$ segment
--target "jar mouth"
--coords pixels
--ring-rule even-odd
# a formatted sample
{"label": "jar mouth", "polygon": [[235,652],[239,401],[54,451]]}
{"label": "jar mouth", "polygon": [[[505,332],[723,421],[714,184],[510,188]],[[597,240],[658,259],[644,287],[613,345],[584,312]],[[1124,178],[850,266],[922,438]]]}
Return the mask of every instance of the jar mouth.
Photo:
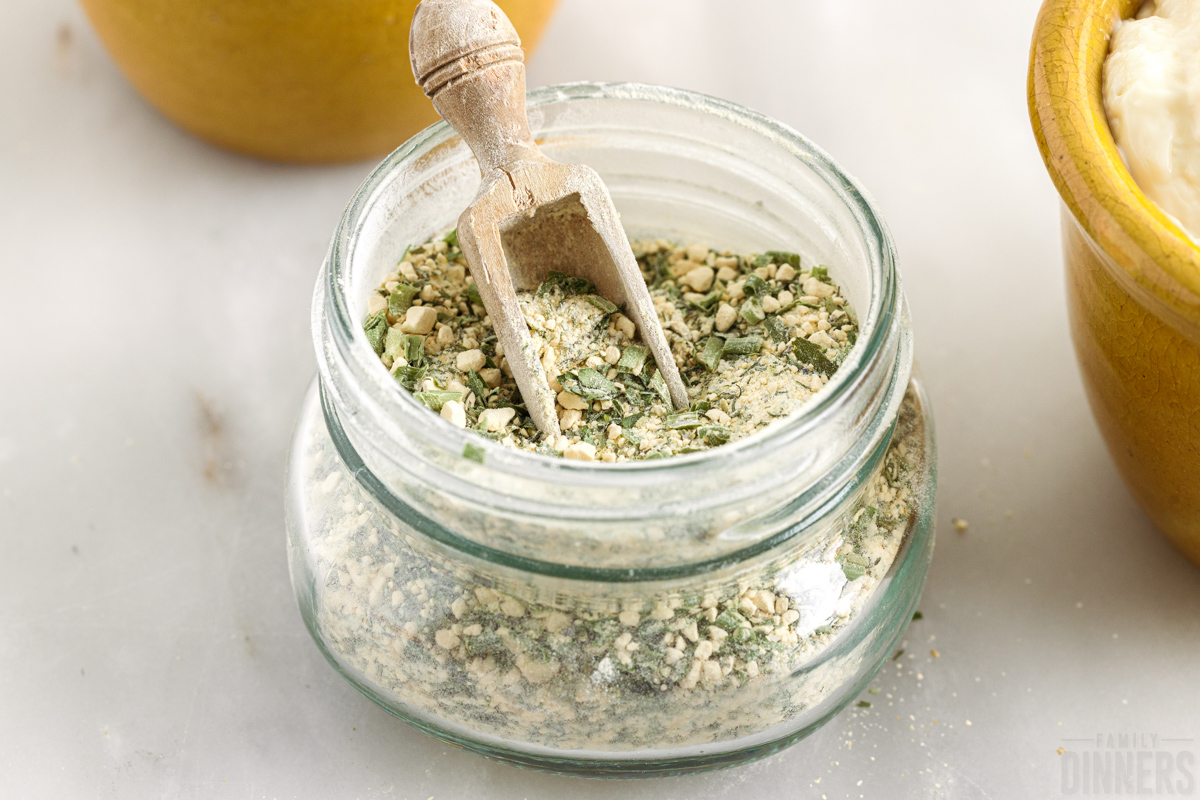
{"label": "jar mouth", "polygon": [[738,104],[691,91],[644,84],[580,82],[531,90],[526,101],[536,137],[536,111],[545,105],[579,100],[620,99],[675,106],[709,115],[745,128],[804,162],[852,214],[866,247],[870,294],[867,309],[858,308],[860,337],[829,383],[798,410],[754,434],[710,450],[667,458],[613,463],[576,461],[508,448],[456,428],[432,414],[409,393],[399,389],[368,344],[348,294],[348,270],[366,215],[380,198],[381,190],[404,164],[426,160],[458,143],[458,135],[443,120],[419,133],[387,157],[359,187],[338,224],[314,301],[314,331],[319,356],[326,347],[321,340],[326,323],[338,356],[357,385],[369,395],[375,418],[405,427],[408,434],[427,441],[435,439],[448,451],[458,455],[468,443],[483,451],[489,468],[516,473],[527,479],[570,486],[586,485],[616,488],[658,481],[675,482],[695,474],[732,469],[746,462],[770,457],[773,451],[795,444],[843,413],[849,397],[863,389],[882,362],[893,358],[896,320],[903,313],[895,247],[889,231],[865,190],[816,145],[788,126]]}
{"label": "jar mouth", "polygon": [[816,486],[808,494],[815,495],[815,504],[807,497],[798,497],[795,505],[805,508],[804,516],[772,534],[715,557],[662,566],[631,568],[586,566],[542,559],[490,546],[458,534],[395,495],[361,458],[350,441],[324,388],[318,387],[321,410],[334,449],[361,486],[378,504],[411,529],[433,541],[495,564],[525,573],[539,574],[557,578],[608,583],[641,583],[649,581],[668,581],[715,572],[742,564],[748,559],[773,550],[811,529],[815,521],[825,518],[851,498],[870,478],[885,457],[896,422],[892,421],[884,435],[870,442],[863,442],[844,457],[839,469],[832,470],[837,475],[852,474],[854,478],[829,487]]}

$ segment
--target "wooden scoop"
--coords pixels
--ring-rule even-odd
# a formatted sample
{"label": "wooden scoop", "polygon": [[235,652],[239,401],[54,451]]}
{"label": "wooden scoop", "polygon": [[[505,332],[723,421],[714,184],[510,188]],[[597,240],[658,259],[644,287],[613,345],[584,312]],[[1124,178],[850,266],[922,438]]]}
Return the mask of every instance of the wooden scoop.
{"label": "wooden scoop", "polygon": [[503,12],[491,0],[422,0],[415,12],[410,33],[410,55],[414,76],[439,113],[468,143],[479,163],[483,179],[478,194],[458,220],[457,237],[530,417],[545,435],[560,436],[553,392],[517,300],[516,289],[536,289],[553,269],[589,281],[632,320],[652,354],[676,408],[686,408],[689,400],[647,289],[608,192],[597,173],[586,166],[557,163],[540,152],[532,136],[526,115],[523,55],[517,33]]}

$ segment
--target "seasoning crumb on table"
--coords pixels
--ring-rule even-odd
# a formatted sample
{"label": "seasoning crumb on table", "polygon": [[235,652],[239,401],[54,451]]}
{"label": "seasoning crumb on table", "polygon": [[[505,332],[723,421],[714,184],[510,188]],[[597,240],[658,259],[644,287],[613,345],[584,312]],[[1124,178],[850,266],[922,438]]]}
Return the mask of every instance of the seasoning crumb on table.
{"label": "seasoning crumb on table", "polygon": [[582,461],[614,462],[670,456],[705,450],[745,437],[794,412],[829,381],[856,341],[857,319],[823,266],[803,265],[797,254],[776,251],[747,256],[716,252],[702,245],[675,246],[663,240],[634,242],[633,247],[673,354],[687,385],[692,406],[684,412],[673,409],[664,383],[630,319],[585,281],[556,271],[535,291],[518,292],[518,299],[552,389],[563,435],[552,439],[539,433],[528,415],[453,233],[409,250],[369,299],[364,330],[372,346],[400,384],[430,409],[451,423],[515,448]]}

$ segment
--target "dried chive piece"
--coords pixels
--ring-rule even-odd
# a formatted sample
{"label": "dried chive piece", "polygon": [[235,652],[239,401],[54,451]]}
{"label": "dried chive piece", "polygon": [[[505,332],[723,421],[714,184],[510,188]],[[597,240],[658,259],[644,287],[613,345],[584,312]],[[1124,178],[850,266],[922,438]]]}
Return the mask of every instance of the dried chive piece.
{"label": "dried chive piece", "polygon": [[727,443],[731,439],[732,432],[730,428],[718,425],[700,427],[696,434],[703,439],[705,443],[711,446],[716,446]]}
{"label": "dried chive piece", "polygon": [[664,421],[664,428],[675,430],[698,428],[702,423],[700,416],[694,412],[683,412],[681,413],[668,415]]}
{"label": "dried chive piece", "polygon": [[765,320],[765,326],[772,339],[776,342],[785,342],[789,337],[789,328],[778,316],[772,315]]}
{"label": "dried chive piece", "polygon": [[668,389],[665,380],[659,372],[655,370],[653,375],[649,382],[649,388],[656,392],[667,407],[670,408],[672,403]]}
{"label": "dried chive piece", "polygon": [[377,355],[383,355],[385,338],[388,327],[385,311],[380,311],[368,319],[364,324],[363,329],[365,334],[373,349]]}
{"label": "dried chive piece", "polygon": [[641,437],[630,429],[623,427],[621,434],[624,439],[634,445],[638,445],[641,441]]}
{"label": "dried chive piece", "polygon": [[397,317],[403,316],[411,306],[413,300],[419,291],[416,287],[403,283],[398,285],[394,291],[388,296],[388,313],[390,316]]}
{"label": "dried chive piece", "polygon": [[922,612],[918,610],[913,615],[911,620],[916,621],[923,619],[924,616]]}
{"label": "dried chive piece", "polygon": [[383,355],[391,358],[394,362],[397,357],[403,357],[405,352],[404,347],[405,335],[397,328],[388,328],[385,338]]}
{"label": "dried chive piece", "polygon": [[453,391],[433,390],[431,391],[414,392],[414,397],[427,407],[436,412],[440,412],[444,404],[449,401],[461,401],[463,397],[463,392]]}
{"label": "dried chive piece", "polygon": [[467,381],[467,386],[481,405],[486,406],[486,400],[488,393],[488,389],[485,383],[479,375],[474,370],[468,372]]}
{"label": "dried chive piece", "polygon": [[715,289],[697,299],[686,301],[693,306],[704,311],[710,311],[719,301],[723,291]]}
{"label": "dried chive piece", "polygon": [[789,265],[799,270],[801,264],[801,260],[799,255],[795,253],[784,251],[768,251],[762,255],[768,257],[770,263],[774,263],[778,265]]}
{"label": "dried chive piece", "polygon": [[710,372],[715,372],[719,365],[724,348],[725,342],[717,337],[708,337],[704,342],[700,350],[696,355],[696,360],[701,364]]}
{"label": "dried chive piece", "polygon": [[415,391],[424,379],[427,372],[427,367],[421,366],[401,366],[393,368],[392,374],[403,387],[410,392]]}
{"label": "dried chive piece", "polygon": [[632,428],[644,416],[644,412],[641,412],[623,417],[620,421],[621,426],[624,428]]}
{"label": "dried chive piece", "polygon": [[444,237],[443,241],[446,242],[449,247],[462,250],[461,248],[457,234],[457,229],[453,229]]}
{"label": "dried chive piece", "polygon": [[469,442],[464,445],[462,453],[463,457],[481,464],[484,463],[484,449]]}
{"label": "dried chive piece", "polygon": [[583,297],[587,302],[599,309],[606,315],[610,315],[618,311],[618,307],[607,299],[600,295],[594,294],[588,294]]}
{"label": "dried chive piece", "polygon": [[864,700],[859,700],[856,705],[860,708],[870,708],[872,704],[868,701]]}
{"label": "dried chive piece", "polygon": [[766,315],[763,309],[761,300],[757,297],[751,297],[742,303],[740,310],[740,314],[751,327],[765,320]]}
{"label": "dried chive piece", "polygon": [[410,366],[420,366],[424,361],[424,337],[419,335],[411,334],[403,334],[404,341],[402,355]]}
{"label": "dried chive piece", "polygon": [[760,298],[769,293],[770,289],[769,284],[762,278],[756,274],[752,273],[743,280],[743,291],[746,295]]}
{"label": "dried chive piece", "polygon": [[829,376],[835,372],[837,367],[825,354],[824,348],[800,336],[793,344],[793,353],[800,362],[811,365],[816,372]]}
{"label": "dried chive piece", "polygon": [[754,336],[747,337],[736,337],[727,339],[723,344],[723,355],[751,355],[760,352],[762,342],[761,338]]}
{"label": "dried chive piece", "polygon": [[811,268],[811,273],[812,277],[824,282],[828,280],[829,276],[828,269],[826,266],[815,266]]}
{"label": "dried chive piece", "polygon": [[637,375],[641,372],[646,363],[649,353],[649,348],[639,345],[629,345],[622,353],[618,361],[615,366],[618,371]]}
{"label": "dried chive piece", "polygon": [[905,650],[903,648],[896,650],[893,655],[891,660],[897,660],[904,654]]}

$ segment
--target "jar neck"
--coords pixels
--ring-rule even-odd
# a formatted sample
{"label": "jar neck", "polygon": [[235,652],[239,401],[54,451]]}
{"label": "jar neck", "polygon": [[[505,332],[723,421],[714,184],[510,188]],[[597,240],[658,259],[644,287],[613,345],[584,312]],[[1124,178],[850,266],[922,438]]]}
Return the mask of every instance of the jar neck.
{"label": "jar neck", "polygon": [[505,448],[442,422],[395,384],[362,337],[355,300],[379,275],[362,253],[392,246],[396,256],[411,242],[388,242],[400,205],[430,183],[443,186],[465,179],[464,196],[474,189],[463,170],[476,168],[443,123],[433,127],[399,149],[368,178],[348,208],[334,240],[314,297],[313,319],[326,423],[344,461],[379,502],[413,529],[445,545],[526,570],[602,580],[638,579],[712,569],[808,532],[858,490],[882,458],[912,371],[911,327],[896,271],[891,237],[862,193],[823,153],[791,131],[750,111],[692,94],[645,87],[585,86],[543,91],[530,97],[530,107],[650,93],[655,104],[677,103],[693,114],[727,117],[802,158],[804,168],[814,170],[844,207],[837,209],[862,238],[869,292],[865,310],[859,309],[861,338],[830,382],[799,411],[756,434],[711,450],[667,459],[609,464],[574,462]]}

